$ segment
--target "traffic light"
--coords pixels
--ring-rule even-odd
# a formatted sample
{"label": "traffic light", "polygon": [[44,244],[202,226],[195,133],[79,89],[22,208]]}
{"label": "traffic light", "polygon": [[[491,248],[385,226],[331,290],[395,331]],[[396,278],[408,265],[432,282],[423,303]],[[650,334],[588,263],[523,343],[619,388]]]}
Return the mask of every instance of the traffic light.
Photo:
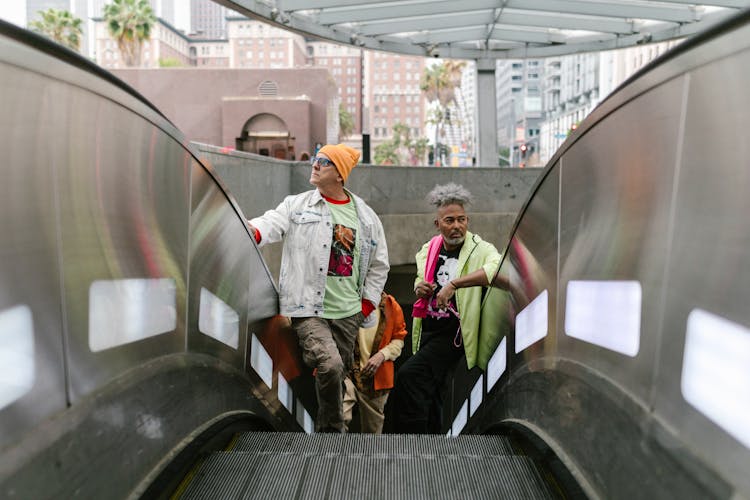
{"label": "traffic light", "polygon": [[522,158],[525,158],[528,148],[528,146],[527,144],[523,144],[520,146],[520,150]]}

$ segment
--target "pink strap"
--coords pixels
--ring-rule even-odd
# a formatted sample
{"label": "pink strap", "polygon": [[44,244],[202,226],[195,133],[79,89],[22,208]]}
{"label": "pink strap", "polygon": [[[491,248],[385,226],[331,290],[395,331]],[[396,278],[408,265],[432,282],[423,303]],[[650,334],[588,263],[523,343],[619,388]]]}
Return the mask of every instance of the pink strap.
{"label": "pink strap", "polygon": [[[432,283],[432,279],[437,263],[439,254],[442,244],[443,239],[441,235],[437,235],[431,239],[429,243],[424,277],[427,282]],[[426,315],[428,307],[428,298],[419,297],[415,302],[412,309],[412,316],[415,317],[424,318]]]}

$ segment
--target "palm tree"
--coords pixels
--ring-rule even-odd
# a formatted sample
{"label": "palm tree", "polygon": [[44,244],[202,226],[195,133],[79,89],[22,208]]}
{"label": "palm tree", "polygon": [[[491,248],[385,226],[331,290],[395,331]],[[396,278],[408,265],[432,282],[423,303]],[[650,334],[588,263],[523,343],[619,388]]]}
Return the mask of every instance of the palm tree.
{"label": "palm tree", "polygon": [[147,0],[114,0],[104,7],[104,18],[107,24],[110,35],[115,39],[126,66],[140,66],[141,51],[142,43],[150,39],[151,29],[156,22],[154,13]]}
{"label": "palm tree", "polygon": [[339,109],[339,142],[344,138],[349,137],[353,132],[355,127],[354,120],[352,116],[344,106],[343,104],[340,104]]}
{"label": "palm tree", "polygon": [[79,51],[82,35],[82,19],[74,16],[68,11],[59,10],[51,8],[44,11],[40,11],[41,19],[37,21],[33,21],[29,24],[32,30],[48,37],[58,43],[75,51]]}
{"label": "palm tree", "polygon": [[435,125],[435,144],[438,144],[440,135],[446,122],[450,122],[448,107],[452,104],[457,107],[456,94],[456,89],[460,88],[462,71],[466,62],[449,60],[442,63],[425,68],[420,84],[420,88],[424,93],[428,101],[436,102],[437,106],[431,114],[430,122]]}

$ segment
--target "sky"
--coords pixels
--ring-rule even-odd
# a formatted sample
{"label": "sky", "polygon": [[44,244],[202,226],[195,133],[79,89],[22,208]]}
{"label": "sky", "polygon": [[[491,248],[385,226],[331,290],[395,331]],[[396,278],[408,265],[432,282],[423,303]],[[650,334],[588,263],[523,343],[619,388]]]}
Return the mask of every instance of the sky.
{"label": "sky", "polygon": [[20,26],[25,26],[26,22],[26,4],[25,0],[2,0],[0,3],[0,18]]}
{"label": "sky", "polygon": [[[0,18],[23,27],[26,27],[26,0],[0,0]],[[175,0],[175,27],[185,30],[186,32],[190,30],[190,0]]]}

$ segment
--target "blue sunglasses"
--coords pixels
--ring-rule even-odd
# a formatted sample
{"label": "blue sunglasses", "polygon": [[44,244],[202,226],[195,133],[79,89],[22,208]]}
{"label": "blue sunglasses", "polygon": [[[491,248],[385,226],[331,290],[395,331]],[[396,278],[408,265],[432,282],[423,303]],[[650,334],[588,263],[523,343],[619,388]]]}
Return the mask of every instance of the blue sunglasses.
{"label": "blue sunglasses", "polygon": [[335,166],[334,162],[327,158],[321,157],[315,156],[317,157],[312,157],[310,160],[310,164],[314,166],[316,163],[322,168],[324,168],[328,166]]}

